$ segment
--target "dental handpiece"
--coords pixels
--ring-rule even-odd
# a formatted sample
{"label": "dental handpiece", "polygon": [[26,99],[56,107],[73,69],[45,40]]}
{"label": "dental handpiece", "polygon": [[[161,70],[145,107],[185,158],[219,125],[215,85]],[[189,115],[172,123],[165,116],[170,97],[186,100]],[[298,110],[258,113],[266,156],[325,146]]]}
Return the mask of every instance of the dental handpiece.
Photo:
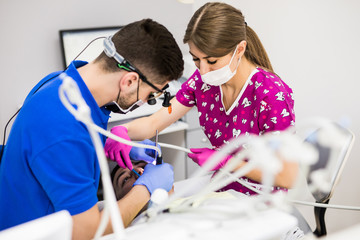
{"label": "dental handpiece", "polygon": [[[162,164],[163,160],[162,162],[162,157],[160,156],[159,155],[157,151],[155,154],[156,165],[158,165]],[[155,146],[158,146],[158,130],[156,130],[155,142]]]}
{"label": "dental handpiece", "polygon": [[138,176],[138,179],[141,175],[134,169],[131,170]]}

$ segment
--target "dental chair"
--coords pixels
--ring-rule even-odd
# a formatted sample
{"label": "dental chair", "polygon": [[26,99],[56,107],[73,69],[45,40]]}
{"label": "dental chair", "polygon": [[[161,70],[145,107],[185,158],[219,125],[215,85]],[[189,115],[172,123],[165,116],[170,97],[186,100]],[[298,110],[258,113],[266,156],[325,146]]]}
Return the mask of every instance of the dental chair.
{"label": "dental chair", "polygon": [[318,161],[314,164],[310,166],[306,178],[307,184],[311,193],[315,200],[314,208],[314,212],[316,227],[313,233],[316,237],[325,236],[327,233],[325,221],[325,213],[327,208],[324,206],[319,206],[319,204],[328,204],[334,192],[336,186],[341,176],[345,164],[352,147],[355,138],[353,133],[349,130],[336,123],[332,123],[333,126],[337,133],[332,136],[327,135],[324,128],[320,128],[315,131],[306,138],[305,141],[313,145],[319,152]]}

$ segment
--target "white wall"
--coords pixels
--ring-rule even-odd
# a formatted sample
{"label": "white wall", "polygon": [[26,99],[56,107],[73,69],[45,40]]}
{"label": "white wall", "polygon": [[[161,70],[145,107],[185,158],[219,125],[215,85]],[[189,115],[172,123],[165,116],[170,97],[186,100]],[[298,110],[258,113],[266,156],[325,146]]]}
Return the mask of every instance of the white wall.
{"label": "white wall", "polygon": [[[355,0],[303,0],[299,1],[277,0],[230,0],[224,1],[240,9],[243,13],[248,25],[256,31],[268,53],[276,72],[293,88],[295,95],[295,106],[297,123],[314,116],[325,117],[336,121],[346,117],[351,121],[350,128],[358,138],[360,131],[360,119],[359,102],[360,77],[358,73],[360,62],[360,30],[359,26],[360,18],[360,2]],[[360,206],[360,189],[357,185],[358,181],[358,170],[360,166],[360,160],[359,138],[355,143],[349,159],[344,169],[341,180],[330,203],[337,204],[355,205]],[[360,212],[341,210],[328,209],[326,213],[326,221],[329,233],[339,230],[360,221]],[[313,221],[313,209],[309,207],[300,208],[309,221]],[[208,1],[195,0],[195,9]]]}
{"label": "white wall", "polygon": [[[0,70],[1,74],[0,81],[0,113],[1,143],[3,138],[3,129],[6,123],[22,103],[28,92],[39,80],[50,72],[62,69],[61,51],[58,30],[63,29],[97,27],[122,25],[145,18],[152,18],[167,27],[173,34],[179,44],[183,49],[182,38],[188,21],[192,13],[191,5],[182,4],[175,0],[132,0],[128,1],[122,0],[78,0],[74,1],[68,0],[55,1],[39,0],[24,1],[20,0],[0,0]],[[6,132],[9,133],[10,127]]]}

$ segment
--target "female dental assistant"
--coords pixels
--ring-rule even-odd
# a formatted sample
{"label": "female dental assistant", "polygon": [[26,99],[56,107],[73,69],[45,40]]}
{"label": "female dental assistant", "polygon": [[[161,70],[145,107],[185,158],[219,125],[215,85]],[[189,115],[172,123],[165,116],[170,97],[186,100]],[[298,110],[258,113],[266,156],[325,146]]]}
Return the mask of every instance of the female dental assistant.
{"label": "female dental assistant", "polygon": [[[197,69],[189,79],[184,83],[172,101],[172,112],[162,109],[151,116],[135,120],[117,128],[126,127],[130,138],[139,140],[153,136],[156,129],[160,131],[180,118],[189,111],[192,107],[196,106],[199,113],[199,122],[205,134],[211,142],[213,149],[204,148],[196,149],[191,149],[192,153],[187,155],[202,167],[207,160],[218,148],[232,139],[244,134],[256,134],[261,135],[267,132],[284,130],[295,122],[294,103],[291,88],[274,73],[266,52],[256,34],[246,23],[241,11],[225,3],[212,2],[204,5],[195,12],[188,25],[183,41],[189,45],[189,50]],[[288,188],[293,182],[296,175],[297,167],[295,163],[284,162],[283,170],[276,176],[275,183],[276,187]],[[247,181],[257,183],[261,181],[261,172],[255,169],[246,176]],[[238,183],[234,183],[224,189],[231,188],[247,194],[255,194],[251,191]],[[229,158],[213,170],[218,170]],[[105,149],[109,150],[105,144]]]}

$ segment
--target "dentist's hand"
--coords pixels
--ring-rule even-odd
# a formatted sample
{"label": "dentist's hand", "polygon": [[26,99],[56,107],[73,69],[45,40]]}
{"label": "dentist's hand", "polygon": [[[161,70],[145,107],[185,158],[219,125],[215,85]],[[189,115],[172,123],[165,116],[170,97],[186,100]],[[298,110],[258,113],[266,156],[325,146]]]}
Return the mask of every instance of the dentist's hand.
{"label": "dentist's hand", "polygon": [[[139,147],[132,147],[131,151],[130,152],[130,158],[133,160],[141,160],[151,163],[154,161],[155,153],[156,151],[152,149],[143,148]],[[152,141],[148,139],[138,143],[154,146],[155,146],[155,142]],[[161,149],[159,145],[157,147]]]}
{"label": "dentist's hand", "polygon": [[[216,153],[216,150],[211,149],[207,148],[191,148],[192,153],[188,153],[188,157],[190,158],[196,163],[200,166],[203,166],[208,160],[212,155]],[[221,162],[212,169],[211,170],[211,171],[215,171],[219,169],[224,166],[231,157],[232,156],[226,156]]]}
{"label": "dentist's hand", "polygon": [[[110,138],[109,137],[106,141],[104,149],[106,157],[112,159],[110,160],[116,161],[118,165],[122,168],[127,168],[131,170],[133,169],[133,166],[130,159],[130,153],[132,146],[125,144],[121,143]],[[130,139],[127,132],[127,128],[123,126],[116,126],[112,128],[110,132],[122,138],[130,141]]]}
{"label": "dentist's hand", "polygon": [[172,188],[174,181],[174,175],[173,168],[170,164],[166,163],[162,163],[164,164],[158,165],[148,164],[145,166],[143,174],[137,179],[133,185],[143,185],[147,187],[148,191],[149,191],[151,195],[157,188],[161,188],[169,192]]}

